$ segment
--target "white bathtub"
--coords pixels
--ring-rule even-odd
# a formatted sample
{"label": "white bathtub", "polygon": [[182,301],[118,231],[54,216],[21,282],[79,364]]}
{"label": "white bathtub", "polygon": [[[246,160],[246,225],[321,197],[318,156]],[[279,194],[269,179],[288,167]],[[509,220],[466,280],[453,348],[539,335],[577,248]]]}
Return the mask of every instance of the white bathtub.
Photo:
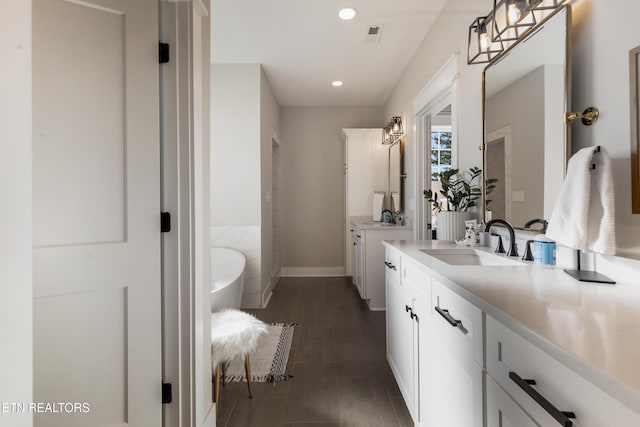
{"label": "white bathtub", "polygon": [[227,248],[210,248],[211,272],[211,311],[214,312],[227,308],[240,308],[244,284],[244,275],[246,260],[243,254],[239,251]]}

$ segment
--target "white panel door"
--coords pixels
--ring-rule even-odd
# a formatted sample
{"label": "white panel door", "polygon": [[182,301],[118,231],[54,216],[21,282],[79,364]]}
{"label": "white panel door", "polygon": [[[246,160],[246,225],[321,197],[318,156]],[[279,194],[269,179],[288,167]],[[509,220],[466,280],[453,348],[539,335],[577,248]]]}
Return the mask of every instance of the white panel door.
{"label": "white panel door", "polygon": [[33,0],[33,75],[34,335],[34,401],[43,402],[87,403],[81,410],[42,413],[35,416],[35,426],[161,426],[161,314],[159,204],[160,187],[157,0]]}

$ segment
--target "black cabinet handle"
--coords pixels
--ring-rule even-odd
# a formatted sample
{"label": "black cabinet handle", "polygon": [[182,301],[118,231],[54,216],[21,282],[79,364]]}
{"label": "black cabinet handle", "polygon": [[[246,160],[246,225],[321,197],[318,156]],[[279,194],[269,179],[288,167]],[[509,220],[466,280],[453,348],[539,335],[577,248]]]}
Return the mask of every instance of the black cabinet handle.
{"label": "black cabinet handle", "polygon": [[532,387],[531,386],[536,384],[535,380],[523,379],[516,373],[510,370],[509,374],[509,378],[514,382],[550,415],[564,427],[571,427],[574,425],[570,418],[576,418],[575,413],[559,410]]}
{"label": "black cabinet handle", "polygon": [[412,308],[407,305],[405,305],[405,311],[408,312],[412,312]]}
{"label": "black cabinet handle", "polygon": [[389,268],[395,271],[396,269],[397,271],[396,265],[395,267],[392,263],[385,261],[384,264]]}
{"label": "black cabinet handle", "polygon": [[462,321],[456,319],[452,317],[447,309],[442,309],[438,306],[436,306],[435,309],[450,325],[454,327],[458,327],[462,325]]}
{"label": "black cabinet handle", "polygon": [[410,315],[411,319],[414,320],[419,323],[419,320],[418,315],[417,315],[412,311]]}

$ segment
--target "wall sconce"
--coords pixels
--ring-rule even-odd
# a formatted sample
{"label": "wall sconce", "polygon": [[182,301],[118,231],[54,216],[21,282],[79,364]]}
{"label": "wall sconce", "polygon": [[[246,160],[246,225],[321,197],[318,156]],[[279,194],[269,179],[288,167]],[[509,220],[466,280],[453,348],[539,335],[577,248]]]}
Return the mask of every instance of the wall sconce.
{"label": "wall sconce", "polygon": [[496,56],[501,53],[504,49],[503,43],[499,38],[496,42],[492,41],[489,32],[492,27],[492,23],[490,17],[478,17],[473,22],[469,28],[468,43],[468,64],[488,63]]}
{"label": "wall sconce", "polygon": [[539,20],[543,19],[563,4],[567,0],[527,0],[528,4],[526,10],[531,13],[535,14],[536,18]]}
{"label": "wall sconce", "polygon": [[527,11],[527,0],[494,0],[493,19],[493,30],[492,41],[500,40],[504,41],[515,41],[525,32],[530,28],[536,25],[536,19],[533,13]]}
{"label": "wall sconce", "polygon": [[561,7],[567,0],[494,0],[493,9],[484,17],[479,17],[474,20],[469,28],[467,64],[487,63],[492,61],[524,35],[530,31],[546,16],[551,14]]}
{"label": "wall sconce", "polygon": [[387,145],[391,144],[392,140],[391,135],[391,130],[389,124],[388,124],[383,128],[382,137],[382,143],[383,145]]}
{"label": "wall sconce", "polygon": [[404,136],[404,132],[402,120],[400,116],[393,116],[390,122],[383,128],[382,137],[382,145],[390,145],[396,142],[400,137]]}
{"label": "wall sconce", "polygon": [[393,118],[392,116],[391,127],[391,134],[394,136],[400,136],[404,134],[403,126],[401,117],[399,116],[394,116]]}
{"label": "wall sconce", "polygon": [[526,9],[528,12],[546,10],[554,10],[565,2],[567,0],[529,0]]}

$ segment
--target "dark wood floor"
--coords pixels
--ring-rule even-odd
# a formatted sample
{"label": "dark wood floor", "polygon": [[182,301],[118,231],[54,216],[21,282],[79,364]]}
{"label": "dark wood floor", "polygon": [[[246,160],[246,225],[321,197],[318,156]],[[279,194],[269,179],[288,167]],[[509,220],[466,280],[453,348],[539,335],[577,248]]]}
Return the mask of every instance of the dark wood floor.
{"label": "dark wood floor", "polygon": [[230,383],[222,388],[218,426],[300,426],[304,425],[327,426],[413,426],[411,419],[386,360],[385,345],[385,313],[368,310],[349,281],[344,278],[282,278],[265,310],[247,310],[266,322],[301,322],[295,332],[287,370],[294,378],[277,384],[253,383],[253,399],[247,398],[246,383]]}

